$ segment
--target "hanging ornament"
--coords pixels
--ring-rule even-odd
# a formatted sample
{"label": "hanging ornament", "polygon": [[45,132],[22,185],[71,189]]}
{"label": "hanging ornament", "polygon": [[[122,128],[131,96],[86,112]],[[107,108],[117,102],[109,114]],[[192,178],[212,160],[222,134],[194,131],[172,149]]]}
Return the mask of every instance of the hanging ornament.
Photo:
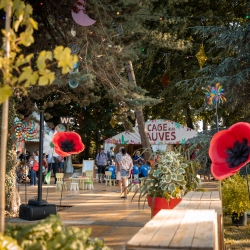
{"label": "hanging ornament", "polygon": [[212,104],[216,105],[216,103],[218,103],[226,101],[226,99],[224,95],[224,90],[220,84],[221,83],[216,83],[215,87],[211,87],[209,86],[206,93],[206,96],[208,100],[208,104],[210,105]]}
{"label": "hanging ornament", "polygon": [[117,122],[112,118],[110,122],[110,123],[112,127],[113,128],[114,128]]}
{"label": "hanging ornament", "polygon": [[77,63],[73,64],[73,70],[76,70],[79,66],[79,62],[75,62]]}
{"label": "hanging ornament", "polygon": [[204,48],[204,47],[202,44],[201,47],[199,51],[196,55],[196,57],[199,63],[200,67],[201,70],[203,66],[208,58],[205,53]]}
{"label": "hanging ornament", "polygon": [[76,35],[76,30],[73,28],[72,27],[71,32],[72,36],[75,37]]}
{"label": "hanging ornament", "polygon": [[170,80],[165,71],[164,74],[160,80],[164,89],[166,89],[167,85],[169,84]]}
{"label": "hanging ornament", "polygon": [[70,42],[69,47],[71,50],[71,54],[75,54],[78,53],[79,49],[79,46],[75,43],[71,43]]}
{"label": "hanging ornament", "polygon": [[92,19],[86,14],[85,8],[86,4],[86,0],[79,0],[73,5],[72,12],[72,17],[74,21],[78,24],[82,26],[90,26],[92,25],[97,21]]}
{"label": "hanging ornament", "polygon": [[66,127],[62,124],[58,124],[55,128],[55,130],[54,128],[55,132],[62,132],[66,131]]}
{"label": "hanging ornament", "polygon": [[71,88],[75,88],[78,87],[79,83],[78,81],[74,80],[69,80],[69,82],[68,83]]}

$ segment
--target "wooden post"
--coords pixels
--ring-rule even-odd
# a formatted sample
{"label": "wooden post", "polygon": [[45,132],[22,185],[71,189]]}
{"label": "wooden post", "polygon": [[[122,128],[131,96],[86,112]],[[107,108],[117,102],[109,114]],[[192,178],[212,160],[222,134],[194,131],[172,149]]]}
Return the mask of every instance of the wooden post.
{"label": "wooden post", "polygon": [[[5,224],[5,185],[6,163],[7,147],[8,127],[8,116],[9,104],[9,100],[7,99],[3,104],[2,112],[2,116],[1,137],[1,143],[0,164],[0,233],[4,234]],[[10,54],[10,43],[9,39],[10,33],[10,24],[11,10],[11,6],[12,6],[10,2],[8,2],[6,8],[6,13],[5,30],[8,37],[5,38],[5,46],[4,48],[6,57],[9,58]],[[8,78],[6,83],[4,84],[8,84]]]}

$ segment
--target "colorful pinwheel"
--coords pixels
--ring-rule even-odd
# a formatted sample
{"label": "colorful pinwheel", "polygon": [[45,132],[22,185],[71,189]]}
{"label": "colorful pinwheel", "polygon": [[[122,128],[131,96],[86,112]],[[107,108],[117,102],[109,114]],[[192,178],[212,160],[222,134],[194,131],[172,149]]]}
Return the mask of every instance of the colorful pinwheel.
{"label": "colorful pinwheel", "polygon": [[14,137],[16,138],[17,142],[25,141],[29,141],[34,139],[37,138],[38,134],[38,132],[34,121],[32,120],[27,121],[23,120],[19,120],[17,117],[14,121]]}
{"label": "colorful pinwheel", "polygon": [[206,95],[208,100],[208,104],[211,105],[213,104],[216,105],[216,103],[226,101],[226,99],[224,95],[224,90],[220,84],[221,83],[216,83],[215,87],[211,87],[209,86],[207,90]]}

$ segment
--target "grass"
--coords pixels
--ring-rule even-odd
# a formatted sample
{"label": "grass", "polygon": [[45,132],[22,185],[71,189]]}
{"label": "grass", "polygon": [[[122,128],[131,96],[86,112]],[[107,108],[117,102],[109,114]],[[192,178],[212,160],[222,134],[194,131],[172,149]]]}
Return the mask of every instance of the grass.
{"label": "grass", "polygon": [[245,250],[250,249],[250,217],[248,217],[248,225],[246,226],[242,226],[236,227],[238,226],[232,226],[231,217],[229,216],[225,216],[223,217],[224,225],[224,237],[225,249],[228,250]]}

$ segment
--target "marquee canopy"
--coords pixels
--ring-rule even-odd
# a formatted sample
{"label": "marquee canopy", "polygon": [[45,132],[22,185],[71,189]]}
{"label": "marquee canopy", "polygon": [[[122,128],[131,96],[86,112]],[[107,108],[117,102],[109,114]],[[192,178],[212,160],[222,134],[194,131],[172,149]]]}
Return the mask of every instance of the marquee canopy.
{"label": "marquee canopy", "polygon": [[[149,139],[151,145],[174,144],[184,144],[188,142],[188,140],[196,136],[197,135],[197,131],[175,122],[169,120],[160,119],[156,120],[152,120],[145,123],[145,129],[148,135]],[[105,140],[105,144],[141,144],[141,140],[139,132],[138,127],[133,127],[135,132],[125,131]]]}

